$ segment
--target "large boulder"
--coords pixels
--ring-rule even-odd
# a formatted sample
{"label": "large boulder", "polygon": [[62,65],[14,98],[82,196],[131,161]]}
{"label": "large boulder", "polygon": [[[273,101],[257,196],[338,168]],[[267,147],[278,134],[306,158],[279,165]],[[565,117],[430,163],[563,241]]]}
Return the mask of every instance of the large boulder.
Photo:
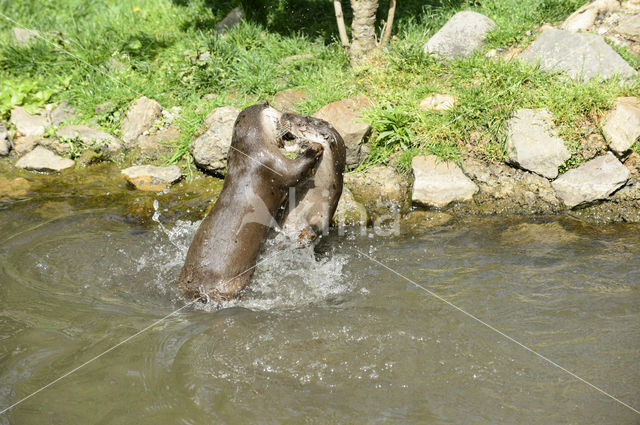
{"label": "large boulder", "polygon": [[179,180],[182,176],[181,172],[179,167],[174,165],[165,167],[145,165],[130,167],[121,171],[122,176],[139,190],[146,191],[160,192],[168,189],[171,185]]}
{"label": "large boulder", "polygon": [[101,130],[95,129],[85,125],[67,125],[57,129],[57,138],[64,140],[79,140],[86,147],[96,150],[100,149],[112,157],[118,154],[122,151],[122,146],[120,142],[111,135]]}
{"label": "large boulder", "polygon": [[196,165],[200,168],[208,172],[223,176],[226,171],[227,159],[228,152],[231,144],[234,124],[236,119],[240,112],[240,109],[229,106],[215,108],[206,118],[201,129],[202,134],[193,141],[189,149]]}
{"label": "large boulder", "polygon": [[488,32],[496,27],[495,22],[483,15],[476,12],[468,11],[463,11],[456,14],[433,36],[428,40],[423,49],[425,53],[432,53],[440,57],[452,59],[470,56],[475,50],[480,48],[483,44]]}
{"label": "large boulder", "polygon": [[4,123],[0,122],[0,156],[4,156],[8,155],[10,151],[12,146],[9,133],[7,128]]}
{"label": "large boulder", "polygon": [[465,160],[463,164],[463,170],[478,186],[480,190],[474,197],[476,212],[483,214],[550,214],[562,210],[562,203],[557,197],[549,181],[545,178],[533,173],[510,167],[504,164],[494,164],[486,163],[476,160]]}
{"label": "large boulder", "polygon": [[410,199],[411,179],[396,172],[393,168],[385,166],[376,166],[365,172],[355,173],[347,173],[344,177],[344,186],[351,190],[355,200],[363,204],[369,213],[376,219],[382,216],[396,215],[400,212],[407,211],[410,206]]}
{"label": "large boulder", "polygon": [[430,207],[443,208],[453,202],[458,202],[469,201],[473,199],[473,195],[479,191],[478,186],[465,175],[457,164],[451,161],[443,161],[433,154],[428,156],[417,156],[412,159],[412,168],[415,178],[412,195],[412,201],[417,204]]}
{"label": "large boulder", "polygon": [[550,28],[544,30],[525,52],[520,55],[521,59],[528,63],[535,64],[539,62],[542,69],[552,72],[562,72],[574,79],[578,80],[587,81],[597,76],[601,79],[606,79],[618,75],[624,79],[635,77],[639,74],[598,35],[587,33],[576,33],[569,31]]}
{"label": "large boulder", "polygon": [[620,155],[625,154],[631,147],[640,135],[640,100],[635,97],[622,97],[617,99],[613,109],[607,113],[602,126],[602,130],[611,150]]}
{"label": "large boulder", "polygon": [[134,101],[127,113],[122,125],[121,130],[125,149],[129,149],[133,147],[140,136],[151,129],[155,121],[161,117],[162,109],[159,103],[152,99],[142,96]]}
{"label": "large boulder", "polygon": [[608,198],[612,193],[624,185],[628,180],[630,176],[629,170],[610,152],[592,160],[575,169],[568,171],[553,182],[552,185],[560,199],[570,208],[587,203]]}
{"label": "large boulder", "polygon": [[55,154],[49,150],[41,146],[36,146],[33,150],[22,157],[15,164],[16,167],[34,171],[54,171],[58,172],[73,167],[76,163],[72,160],[67,158],[63,158]]}
{"label": "large boulder", "polygon": [[372,126],[363,120],[361,114],[362,110],[371,106],[370,100],[363,96],[352,99],[345,99],[328,104],[324,106],[312,116],[322,119],[331,123],[340,134],[345,142],[346,152],[346,164],[348,168],[352,169],[357,167],[369,152],[369,147],[363,143],[366,136],[370,133]]}
{"label": "large boulder", "polygon": [[509,162],[526,170],[534,172],[542,176],[552,179],[558,176],[558,168],[570,157],[570,153],[561,138],[557,137],[557,133],[550,113],[545,109],[519,109],[507,122],[508,131],[507,148]]}

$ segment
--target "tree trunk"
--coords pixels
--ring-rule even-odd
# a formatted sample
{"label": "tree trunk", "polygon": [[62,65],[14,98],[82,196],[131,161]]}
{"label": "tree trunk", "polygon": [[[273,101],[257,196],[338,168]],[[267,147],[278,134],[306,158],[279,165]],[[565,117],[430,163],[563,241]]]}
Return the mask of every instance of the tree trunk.
{"label": "tree trunk", "polygon": [[353,12],[352,31],[352,37],[351,54],[352,60],[359,60],[365,57],[377,47],[375,28],[376,13],[378,6],[378,0],[351,0],[351,7]]}
{"label": "tree trunk", "polygon": [[387,45],[390,39],[392,27],[393,26],[396,4],[396,0],[390,0],[390,6],[388,11],[388,15],[387,22],[385,23],[381,37],[381,41],[380,46],[383,47]]}
{"label": "tree trunk", "polygon": [[346,31],[344,20],[344,16],[342,10],[341,4],[341,0],[333,0],[334,7],[341,43],[343,47],[349,47],[349,40]]}

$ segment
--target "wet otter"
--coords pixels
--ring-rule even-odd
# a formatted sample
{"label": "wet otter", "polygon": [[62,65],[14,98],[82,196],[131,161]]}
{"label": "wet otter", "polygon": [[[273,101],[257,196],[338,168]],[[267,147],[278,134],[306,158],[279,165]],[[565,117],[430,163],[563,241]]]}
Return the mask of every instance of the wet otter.
{"label": "wet otter", "polygon": [[281,132],[287,132],[295,138],[293,143],[285,148],[292,147],[297,150],[312,143],[319,143],[323,145],[324,151],[313,176],[299,183],[291,193],[283,212],[279,220],[283,233],[291,239],[297,239],[301,245],[305,245],[313,241],[319,236],[327,232],[342,192],[343,184],[343,175],[346,159],[346,149],[343,139],[333,126],[324,120],[287,112],[280,119]]}
{"label": "wet otter", "polygon": [[312,142],[300,157],[294,160],[284,156],[278,148],[282,146],[282,137],[291,137],[290,133],[280,133],[279,122],[282,113],[266,104],[248,107],[240,113],[235,123],[228,158],[227,171],[222,190],[215,204],[198,229],[190,246],[179,280],[179,284],[184,295],[191,298],[200,298],[204,301],[212,300],[217,302],[234,298],[249,283],[260,247],[270,227],[276,225],[274,217],[288,196],[288,188],[300,184],[311,174],[323,151],[322,144]]}

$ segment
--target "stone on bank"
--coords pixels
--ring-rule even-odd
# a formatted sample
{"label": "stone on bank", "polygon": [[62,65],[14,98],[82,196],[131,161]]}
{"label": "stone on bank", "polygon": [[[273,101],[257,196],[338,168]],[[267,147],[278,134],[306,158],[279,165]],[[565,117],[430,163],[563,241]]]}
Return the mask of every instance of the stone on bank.
{"label": "stone on bank", "polygon": [[496,27],[495,22],[483,15],[476,12],[468,11],[463,11],[456,14],[433,36],[426,43],[423,48],[424,52],[428,54],[432,53],[440,57],[451,59],[466,57],[470,56],[476,50],[482,47],[488,33],[490,31]]}
{"label": "stone on bank", "polygon": [[558,137],[551,115],[546,109],[519,109],[507,122],[508,132],[507,147],[509,162],[524,169],[551,179],[556,178],[558,174],[558,168],[571,156],[562,139]]}
{"label": "stone on bank", "polygon": [[611,150],[620,156],[626,153],[631,147],[640,135],[640,100],[635,97],[621,97],[616,100],[614,108],[606,115],[602,129],[605,138]]}
{"label": "stone on bank", "polygon": [[61,157],[41,146],[36,146],[33,150],[22,157],[16,162],[15,167],[33,171],[52,171],[59,172],[72,167],[76,164],[74,161],[70,159]]}
{"label": "stone on bank", "polygon": [[228,152],[230,147],[232,138],[234,123],[240,112],[240,109],[229,106],[214,109],[206,118],[200,130],[201,134],[193,141],[189,148],[191,154],[197,167],[205,171],[218,175],[224,175],[226,169]]}
{"label": "stone on bank", "polygon": [[567,207],[571,208],[594,201],[606,199],[614,192],[621,187],[626,184],[630,176],[629,170],[610,152],[591,160],[577,168],[569,171],[565,173],[553,182],[552,185],[558,196],[564,203]]}
{"label": "stone on bank", "polygon": [[458,165],[451,161],[443,161],[433,154],[428,156],[417,156],[412,159],[412,167],[415,178],[413,187],[412,200],[414,203],[431,207],[443,208],[453,202],[458,202],[469,201],[473,199],[473,195],[478,192],[479,187],[464,174]]}
{"label": "stone on bank", "polygon": [[159,166],[143,165],[130,167],[121,171],[124,178],[139,190],[159,192],[163,191],[182,178],[180,167],[174,165],[170,166]]}

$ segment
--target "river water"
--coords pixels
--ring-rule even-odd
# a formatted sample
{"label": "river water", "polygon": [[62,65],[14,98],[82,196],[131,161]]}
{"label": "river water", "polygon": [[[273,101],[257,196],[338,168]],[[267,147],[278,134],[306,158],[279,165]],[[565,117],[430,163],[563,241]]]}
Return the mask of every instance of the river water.
{"label": "river water", "polygon": [[[505,424],[639,424],[640,415],[428,293],[438,295],[636,409],[640,407],[640,227],[631,224],[596,227],[567,218],[509,219],[470,219],[446,226],[380,237],[356,231],[330,235],[314,250],[292,250],[268,257],[259,266],[249,293],[215,313],[200,305],[185,308],[0,415],[1,424],[205,424]],[[186,304],[173,286],[198,221],[172,218],[170,209],[160,199],[155,221],[140,224],[111,204],[70,193],[51,200],[29,199],[0,205],[0,409],[6,408]]]}

